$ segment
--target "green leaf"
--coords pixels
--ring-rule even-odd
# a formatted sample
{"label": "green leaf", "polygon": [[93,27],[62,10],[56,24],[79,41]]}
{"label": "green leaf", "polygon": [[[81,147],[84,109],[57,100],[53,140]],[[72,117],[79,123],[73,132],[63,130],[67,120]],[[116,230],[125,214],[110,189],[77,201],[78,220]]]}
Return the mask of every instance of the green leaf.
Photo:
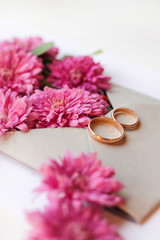
{"label": "green leaf", "polygon": [[43,81],[45,87],[46,86],[47,86],[54,89],[59,89],[57,87],[53,86],[48,82],[47,81],[46,79],[41,80]]}
{"label": "green leaf", "polygon": [[67,54],[69,55],[64,55],[62,59],[65,57],[66,58],[72,57],[72,55],[71,55]]}
{"label": "green leaf", "polygon": [[103,51],[104,50],[100,49],[94,52],[93,53],[92,55],[96,55],[102,53]]}
{"label": "green leaf", "polygon": [[41,44],[41,45],[31,51],[35,56],[39,56],[45,53],[53,47],[53,43],[52,42],[48,42],[48,43]]}
{"label": "green leaf", "polygon": [[108,111],[114,110],[110,107],[107,107]]}

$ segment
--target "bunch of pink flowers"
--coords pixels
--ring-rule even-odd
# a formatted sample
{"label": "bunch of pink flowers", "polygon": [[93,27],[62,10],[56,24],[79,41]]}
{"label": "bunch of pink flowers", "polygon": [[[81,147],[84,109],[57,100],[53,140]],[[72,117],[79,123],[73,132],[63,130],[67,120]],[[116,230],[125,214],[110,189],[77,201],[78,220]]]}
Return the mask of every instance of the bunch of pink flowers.
{"label": "bunch of pink flowers", "polygon": [[86,56],[70,57],[58,58],[58,48],[54,47],[52,43],[44,43],[42,39],[38,37],[22,39],[16,38],[10,41],[6,41],[0,42],[0,100],[1,104],[0,109],[0,133],[1,135],[9,131],[13,131],[17,130],[26,131],[32,128],[65,127],[78,127],[85,128],[91,119],[96,116],[104,116],[108,111],[109,104],[106,97],[101,93],[110,88],[109,80],[111,78],[103,74],[104,70],[100,63],[95,63],[92,57]]}
{"label": "bunch of pink flowers", "polygon": [[123,199],[114,193],[120,190],[123,186],[120,182],[114,179],[114,168],[101,166],[101,161],[97,159],[96,153],[90,153],[86,154],[82,153],[77,157],[74,157],[70,151],[67,151],[63,158],[61,159],[59,164],[55,159],[50,159],[50,163],[48,164],[43,163],[40,171],[42,175],[42,182],[40,186],[36,191],[40,192],[46,192],[47,194],[48,203],[43,210],[39,210],[27,213],[27,218],[32,227],[27,238],[27,240],[86,240],[122,240],[122,239],[117,232],[115,226],[110,226],[107,221],[107,219],[103,217],[103,206],[111,207],[119,205],[123,203]]}
{"label": "bunch of pink flowers", "polygon": [[[54,47],[52,43],[44,43],[42,39],[38,37],[22,39],[16,38],[10,41],[6,41],[0,42],[0,136],[9,131],[14,131],[18,130],[26,132],[30,129],[39,128],[47,128],[70,127],[85,128],[93,117],[104,116],[108,111],[109,103],[104,91],[110,88],[109,82],[110,78],[104,74],[104,70],[100,63],[94,62],[93,58],[89,56],[68,57],[58,58],[58,48]],[[36,191],[40,192],[45,192],[48,200],[48,205],[42,210],[28,213],[27,217],[32,226],[32,230],[27,239],[34,240],[123,240],[118,234],[114,226],[110,226],[103,217],[103,206],[112,207],[123,203],[123,199],[116,194],[123,186],[120,182],[114,179],[114,170],[109,167],[105,167],[101,166],[101,161],[97,159],[96,154],[90,153],[87,154],[81,153],[76,159],[69,150],[59,164],[56,160],[51,159],[49,164],[43,164],[41,168],[41,173],[43,177],[42,184]]]}

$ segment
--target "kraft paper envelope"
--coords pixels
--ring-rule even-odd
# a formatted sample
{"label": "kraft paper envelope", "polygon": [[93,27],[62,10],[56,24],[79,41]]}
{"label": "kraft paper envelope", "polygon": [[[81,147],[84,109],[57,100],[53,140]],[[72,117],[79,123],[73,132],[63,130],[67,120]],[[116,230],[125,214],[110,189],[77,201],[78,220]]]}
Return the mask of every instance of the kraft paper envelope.
{"label": "kraft paper envelope", "polygon": [[39,169],[40,165],[50,157],[56,158],[58,161],[58,156],[62,156],[68,148],[73,152],[75,156],[82,152],[96,151],[98,153],[98,157],[102,160],[103,165],[113,166],[116,171],[116,176],[125,186],[120,195],[126,200],[126,204],[121,208],[125,211],[138,222],[142,221],[160,202],[160,142],[159,144],[160,129],[159,125],[160,121],[160,103],[159,101],[115,85],[111,92],[108,95],[114,107],[123,106],[124,102],[129,104],[125,105],[137,112],[140,119],[140,125],[137,129],[129,131],[125,131],[125,140],[118,144],[111,145],[99,143],[90,137],[86,129],[68,128],[42,129],[35,129],[31,130],[27,133],[18,132],[8,133],[0,138],[0,150],[19,161],[35,169]]}

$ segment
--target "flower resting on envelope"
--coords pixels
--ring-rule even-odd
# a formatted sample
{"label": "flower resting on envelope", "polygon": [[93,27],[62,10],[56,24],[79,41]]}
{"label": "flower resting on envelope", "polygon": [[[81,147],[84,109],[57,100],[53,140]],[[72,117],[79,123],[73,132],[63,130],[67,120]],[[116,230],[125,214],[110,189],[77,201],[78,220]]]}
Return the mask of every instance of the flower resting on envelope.
{"label": "flower resting on envelope", "polygon": [[106,107],[110,105],[105,101],[102,98],[99,94],[94,94],[82,89],[76,89],[78,88],[71,89],[67,86],[65,86],[61,89],[53,89],[46,86],[43,91],[37,89],[31,97],[33,101],[33,111],[38,115],[38,119],[36,124],[36,128],[60,127],[76,127],[83,128],[87,126],[92,117],[97,116],[104,116],[108,111]]}
{"label": "flower resting on envelope", "polygon": [[11,92],[9,89],[6,93],[0,92],[0,135],[2,135],[9,131],[22,130],[20,131],[27,132],[30,125],[31,128],[33,121],[37,118],[37,114],[32,112],[32,103],[30,99],[25,96],[23,97],[19,97],[15,92]]}

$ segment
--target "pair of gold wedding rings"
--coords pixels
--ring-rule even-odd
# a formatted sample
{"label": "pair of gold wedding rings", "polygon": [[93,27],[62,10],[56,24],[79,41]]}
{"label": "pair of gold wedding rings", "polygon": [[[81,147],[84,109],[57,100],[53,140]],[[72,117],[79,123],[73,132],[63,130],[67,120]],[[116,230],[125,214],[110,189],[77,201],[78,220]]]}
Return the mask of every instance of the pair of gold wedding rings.
{"label": "pair of gold wedding rings", "polygon": [[114,110],[113,110],[111,114],[111,118],[103,117],[96,117],[92,119],[88,125],[88,130],[91,137],[100,142],[104,143],[108,143],[110,144],[115,143],[121,141],[124,137],[125,136],[124,129],[129,130],[133,129],[137,127],[139,123],[139,119],[137,114],[132,110],[128,108],[118,108]]}

